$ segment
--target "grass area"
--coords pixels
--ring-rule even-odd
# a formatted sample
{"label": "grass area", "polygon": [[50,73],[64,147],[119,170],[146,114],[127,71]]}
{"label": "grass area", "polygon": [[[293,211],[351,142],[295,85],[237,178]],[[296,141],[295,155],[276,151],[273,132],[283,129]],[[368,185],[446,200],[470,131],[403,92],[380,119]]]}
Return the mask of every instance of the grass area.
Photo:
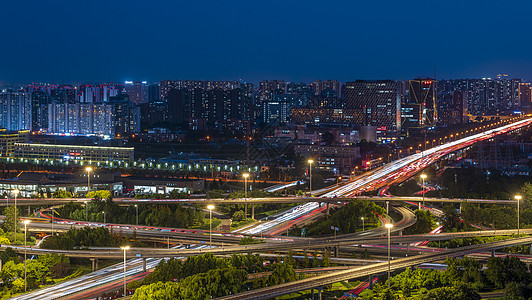
{"label": "grass area", "polygon": [[[194,229],[209,230],[210,228],[210,224],[208,219],[206,219],[204,224],[198,225],[190,226],[190,229]],[[212,229],[214,230],[221,224],[221,220],[216,218],[213,218],[212,225]]]}
{"label": "grass area", "polygon": [[287,205],[281,208],[273,210],[267,211],[262,212],[258,214],[256,214],[256,219],[261,219],[267,217],[269,217],[278,213],[280,213],[296,206],[300,204],[297,203],[290,203],[292,204],[287,204]]}
{"label": "grass area", "polygon": [[247,220],[240,221],[236,221],[232,222],[231,227],[232,230],[238,229],[239,228],[253,223],[257,221],[256,220],[249,218],[245,219]]}

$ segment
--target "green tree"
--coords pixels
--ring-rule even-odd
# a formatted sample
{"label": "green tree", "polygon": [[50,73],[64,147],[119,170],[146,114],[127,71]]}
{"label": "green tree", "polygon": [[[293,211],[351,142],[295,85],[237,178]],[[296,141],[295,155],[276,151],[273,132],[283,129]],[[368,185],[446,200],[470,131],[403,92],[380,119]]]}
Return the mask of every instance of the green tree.
{"label": "green tree", "polygon": [[97,191],[91,191],[87,194],[87,198],[90,198],[98,200],[110,200],[112,199],[112,195],[110,191],[108,190],[99,190]]}
{"label": "green tree", "polygon": [[233,214],[232,219],[234,221],[241,221],[245,220],[245,216],[246,218],[244,211],[240,210],[237,211]]}
{"label": "green tree", "polygon": [[18,222],[15,222],[15,213],[18,219],[21,215],[20,214],[20,210],[14,206],[8,206],[5,210],[5,218],[2,226],[5,231],[10,232],[14,232],[15,230],[15,226],[17,226],[17,232],[20,232],[20,226]]}
{"label": "green tree", "polygon": [[179,284],[172,282],[158,282],[143,286],[136,289],[134,294],[131,299],[134,300],[170,300],[179,299]]}
{"label": "green tree", "polygon": [[517,282],[509,282],[506,286],[504,290],[504,299],[507,300],[523,300],[527,299],[525,296],[525,292],[526,288],[524,285]]}
{"label": "green tree", "polygon": [[72,193],[64,190],[58,190],[52,194],[52,197],[55,198],[71,198],[73,197]]}
{"label": "green tree", "polygon": [[292,266],[290,264],[284,263],[276,263],[278,264],[274,264],[273,270],[272,272],[268,277],[266,281],[268,286],[276,285],[279,284],[293,281],[296,279],[296,275],[294,270]]}

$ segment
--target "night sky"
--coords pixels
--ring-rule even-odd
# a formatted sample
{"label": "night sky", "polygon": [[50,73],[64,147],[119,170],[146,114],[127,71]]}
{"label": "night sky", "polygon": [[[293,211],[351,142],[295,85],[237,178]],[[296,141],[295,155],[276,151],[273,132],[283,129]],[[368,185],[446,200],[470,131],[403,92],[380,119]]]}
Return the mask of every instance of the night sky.
{"label": "night sky", "polygon": [[311,81],[317,79],[336,79],[342,81],[358,79],[407,79],[417,76],[433,76],[435,68],[437,79],[494,77],[499,73],[532,80],[532,1],[355,1],[253,1],[146,1],[45,1],[30,1],[3,1],[1,7],[0,30],[2,41],[0,45],[0,83],[55,82],[69,83],[135,80],[192,79],[232,80],[237,79],[254,82],[264,79],[282,79],[292,81]]}

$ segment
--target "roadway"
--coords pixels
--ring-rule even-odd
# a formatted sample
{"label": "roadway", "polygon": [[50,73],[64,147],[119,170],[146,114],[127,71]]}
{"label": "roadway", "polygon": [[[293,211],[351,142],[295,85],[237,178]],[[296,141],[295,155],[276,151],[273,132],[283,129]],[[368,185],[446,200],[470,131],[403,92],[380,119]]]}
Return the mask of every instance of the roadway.
{"label": "roadway", "polygon": [[[347,270],[337,271],[326,274],[269,287],[252,290],[240,293],[219,298],[220,299],[257,299],[268,299],[285,295],[300,291],[321,287],[325,285],[356,278],[364,277],[385,272],[388,270],[388,263],[384,262],[361,267],[351,268]],[[448,257],[461,257],[470,254],[485,251],[532,243],[532,237],[521,238],[458,248],[412,257],[397,259],[390,262],[390,270],[396,270],[431,262],[443,260]]]}
{"label": "roadway", "polygon": [[[120,205],[159,204],[214,204],[218,205],[229,204],[256,204],[283,203],[287,204],[294,203],[305,203],[318,201],[318,197],[290,197],[247,198],[247,199],[242,198],[228,199],[224,198],[202,199],[195,198],[185,199],[144,199],[122,198],[114,198],[113,201]],[[350,195],[349,197],[335,196],[328,198],[320,197],[319,201],[328,203],[348,202],[354,199],[366,200],[378,202],[387,201],[403,201],[422,202],[424,197],[403,197],[393,196],[389,197],[373,196],[364,196]],[[62,205],[73,202],[83,205],[85,201],[91,202],[94,199],[82,198],[64,198],[30,199],[24,198],[22,199],[17,199],[17,205]],[[479,199],[453,198],[441,198],[425,197],[425,202],[450,203],[509,204],[516,204],[516,200],[501,200]],[[0,201],[0,206],[4,206],[8,205],[6,201]],[[8,204],[13,206],[13,199],[11,199]],[[345,186],[350,183],[344,183]]]}
{"label": "roadway", "polygon": [[[288,250],[323,249],[334,247],[339,247],[371,245],[382,245],[387,244],[387,236],[379,237],[377,233],[365,232],[369,235],[346,238],[337,238],[336,240],[331,238],[309,239],[295,239],[290,242],[283,241],[260,244],[232,246],[216,247],[211,248],[205,247],[193,249],[174,249],[152,248],[132,248],[127,253],[127,258],[154,258],[185,257],[210,253],[217,255],[225,255],[239,253],[249,253],[276,252]],[[508,236],[516,233],[517,230],[494,230],[492,231],[478,231],[466,232],[446,233],[435,235],[428,234],[420,235],[391,236],[391,243],[396,244],[400,243],[407,244],[419,241],[436,241],[475,237],[498,236]],[[33,255],[41,255],[53,252],[70,257],[85,258],[118,259],[123,258],[123,251],[117,248],[102,249],[81,250],[51,250],[36,248],[28,248],[27,253]],[[1,245],[0,251],[4,250],[9,247],[18,253],[24,253],[24,247],[20,247],[8,245]],[[520,232],[524,234],[532,234],[532,229],[521,229]]]}

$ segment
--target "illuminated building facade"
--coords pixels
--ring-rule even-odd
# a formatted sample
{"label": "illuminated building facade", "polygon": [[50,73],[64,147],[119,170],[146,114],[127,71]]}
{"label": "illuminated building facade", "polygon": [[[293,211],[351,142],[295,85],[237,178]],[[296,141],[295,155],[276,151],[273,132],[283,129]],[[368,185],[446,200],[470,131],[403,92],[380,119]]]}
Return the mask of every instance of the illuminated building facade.
{"label": "illuminated building facade", "polygon": [[23,143],[15,143],[15,157],[30,160],[61,160],[65,161],[72,160],[80,161],[103,162],[110,161],[133,162],[134,158],[134,148],[122,147],[110,147],[90,146],[68,145],[39,144]]}
{"label": "illuminated building facade", "polygon": [[115,128],[113,110],[113,106],[108,104],[76,103],[78,104],[63,104],[51,103],[48,108],[48,133],[53,134],[91,135],[113,136]]}
{"label": "illuminated building facade", "polygon": [[363,125],[376,126],[380,132],[394,134],[400,131],[401,125],[400,113],[401,105],[401,87],[399,82],[391,80],[374,80],[370,81],[364,80],[358,80],[353,82],[347,82],[345,89],[345,104],[347,108],[356,109],[362,111],[362,120],[357,120],[358,124]]}
{"label": "illuminated building facade", "polygon": [[32,116],[31,99],[30,94],[23,90],[15,91],[10,91],[9,90],[0,92],[0,127],[10,131],[23,130],[31,130],[32,122]]}

